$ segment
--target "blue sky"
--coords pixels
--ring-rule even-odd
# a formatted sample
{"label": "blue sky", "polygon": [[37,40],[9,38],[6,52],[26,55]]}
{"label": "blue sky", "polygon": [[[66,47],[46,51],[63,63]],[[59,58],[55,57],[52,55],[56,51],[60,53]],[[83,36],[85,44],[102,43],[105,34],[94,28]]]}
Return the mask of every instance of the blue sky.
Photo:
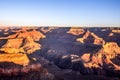
{"label": "blue sky", "polygon": [[99,26],[120,26],[120,0],[0,0],[0,25],[5,26],[3,25],[12,26],[34,26],[32,25],[37,26]]}

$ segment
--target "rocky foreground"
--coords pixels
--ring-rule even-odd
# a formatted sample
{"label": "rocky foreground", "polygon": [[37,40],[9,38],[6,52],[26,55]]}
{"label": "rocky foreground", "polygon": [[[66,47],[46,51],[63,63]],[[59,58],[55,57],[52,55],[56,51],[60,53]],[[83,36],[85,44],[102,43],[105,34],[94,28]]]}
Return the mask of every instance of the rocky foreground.
{"label": "rocky foreground", "polygon": [[70,27],[65,28],[61,27],[24,27],[20,28],[14,27],[6,28],[0,28],[0,80],[120,80],[120,32],[120,28],[90,28]]}

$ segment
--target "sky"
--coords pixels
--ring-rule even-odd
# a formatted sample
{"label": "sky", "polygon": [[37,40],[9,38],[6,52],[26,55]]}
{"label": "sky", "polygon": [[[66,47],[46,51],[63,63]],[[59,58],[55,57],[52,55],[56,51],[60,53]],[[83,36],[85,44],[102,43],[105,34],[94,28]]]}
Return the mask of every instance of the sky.
{"label": "sky", "polygon": [[120,27],[120,0],[0,0],[0,25],[3,26],[84,26],[99,27],[106,26],[110,27],[112,26],[116,26]]}

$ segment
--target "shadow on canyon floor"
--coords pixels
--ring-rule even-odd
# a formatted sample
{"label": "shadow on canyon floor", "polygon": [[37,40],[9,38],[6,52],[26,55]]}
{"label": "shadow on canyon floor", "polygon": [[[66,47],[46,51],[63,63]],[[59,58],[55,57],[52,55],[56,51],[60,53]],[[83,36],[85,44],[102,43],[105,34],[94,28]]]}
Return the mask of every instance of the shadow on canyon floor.
{"label": "shadow on canyon floor", "polygon": [[[111,30],[116,28],[109,29],[111,28],[69,28],[71,27],[63,28],[64,27],[58,28],[53,28],[47,27],[45,28],[40,27],[36,28],[30,28],[16,29],[10,29],[6,30],[6,33],[7,34],[2,34],[5,32],[4,28],[0,33],[2,38],[0,41],[0,47],[2,48],[6,48],[7,46],[7,50],[12,50],[6,52],[10,52],[13,50],[18,50],[22,48],[24,51],[24,53],[19,52],[15,54],[25,54],[29,58],[24,59],[24,60],[28,59],[30,63],[26,66],[22,65],[23,66],[10,62],[0,62],[0,79],[3,80],[119,80],[120,78],[119,61],[119,53],[120,49],[119,47],[120,43],[119,39],[120,37],[120,33],[115,33]],[[14,44],[12,44],[12,43],[8,45],[9,37],[7,36],[11,35],[15,35],[13,34],[15,33],[19,34],[14,38],[11,39],[21,38],[25,40],[20,47],[21,48],[14,49]],[[13,54],[11,53],[4,53],[7,51],[5,50],[1,50],[0,53],[2,54]],[[101,41],[105,42],[105,44],[102,44]],[[37,34],[32,35],[32,32]],[[32,37],[30,38],[25,38],[27,37]],[[24,63],[24,61],[20,62]],[[22,36],[19,35],[23,34]],[[24,34],[27,34],[27,36],[25,35]],[[107,53],[110,52],[111,54]],[[40,40],[37,39],[40,38]],[[19,63],[19,61],[16,62]],[[6,45],[3,44],[8,44]]]}

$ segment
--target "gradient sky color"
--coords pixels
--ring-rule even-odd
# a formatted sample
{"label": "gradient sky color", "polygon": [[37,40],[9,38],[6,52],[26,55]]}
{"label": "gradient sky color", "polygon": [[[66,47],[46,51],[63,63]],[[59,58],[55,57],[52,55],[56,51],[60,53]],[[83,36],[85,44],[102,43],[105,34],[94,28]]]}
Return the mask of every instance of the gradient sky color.
{"label": "gradient sky color", "polygon": [[120,28],[120,0],[0,0],[0,25],[5,26],[43,26],[99,26],[119,26]]}

